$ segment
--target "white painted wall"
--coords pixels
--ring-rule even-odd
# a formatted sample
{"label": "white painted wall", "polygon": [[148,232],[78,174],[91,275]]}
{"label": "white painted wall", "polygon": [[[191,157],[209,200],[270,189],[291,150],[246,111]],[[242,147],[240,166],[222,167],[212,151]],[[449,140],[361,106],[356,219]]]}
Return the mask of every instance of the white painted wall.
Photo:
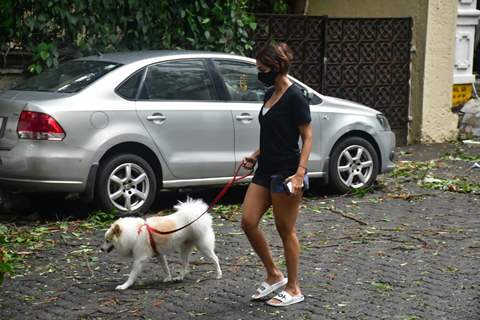
{"label": "white painted wall", "polygon": [[455,52],[454,75],[454,84],[469,84],[475,82],[475,77],[472,72],[475,37],[475,29],[480,17],[480,11],[476,10],[476,6],[477,0],[458,0],[457,13],[457,20],[456,35]]}

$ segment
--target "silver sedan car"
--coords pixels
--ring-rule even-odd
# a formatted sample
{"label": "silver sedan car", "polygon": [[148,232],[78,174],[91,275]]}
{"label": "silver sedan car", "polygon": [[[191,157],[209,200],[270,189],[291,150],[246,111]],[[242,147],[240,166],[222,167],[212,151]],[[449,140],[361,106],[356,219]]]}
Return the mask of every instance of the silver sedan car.
{"label": "silver sedan car", "polygon": [[[262,104],[265,88],[257,79],[255,60],[230,54],[184,51],[145,51],[97,55],[70,61],[27,80],[19,86],[0,94],[0,186],[4,191],[81,193],[88,199],[96,199],[103,209],[115,209],[121,214],[143,213],[147,211],[161,189],[224,184],[230,180],[242,158],[259,147],[259,125],[257,116]],[[385,116],[378,111],[356,103],[322,95],[292,77],[294,83],[302,88],[310,100],[314,138],[309,164],[309,176],[327,179],[331,186],[341,192],[371,185],[379,174],[393,169],[395,137]]]}

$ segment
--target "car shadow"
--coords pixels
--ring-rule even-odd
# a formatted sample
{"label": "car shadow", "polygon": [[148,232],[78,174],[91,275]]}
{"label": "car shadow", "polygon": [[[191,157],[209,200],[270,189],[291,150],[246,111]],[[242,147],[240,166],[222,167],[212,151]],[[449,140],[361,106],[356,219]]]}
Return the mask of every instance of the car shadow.
{"label": "car shadow", "polygon": [[[54,193],[46,194],[6,194],[0,193],[0,222],[17,222],[15,223],[34,221],[58,221],[72,218],[79,219],[86,219],[91,213],[100,210],[92,203],[88,203],[82,200],[78,195],[72,194],[67,195]],[[201,187],[173,190],[166,190],[159,192],[148,214],[171,210],[180,201],[184,201],[189,197],[195,199],[201,199],[209,205],[221,191],[224,186],[215,186],[213,187]],[[231,187],[222,198],[218,201],[217,205],[225,205],[242,204],[246,192],[249,184],[239,184]],[[332,196],[336,195],[320,183],[311,183],[311,188],[305,192],[305,197]]]}
{"label": "car shadow", "polygon": [[[42,221],[55,221],[69,219],[69,218],[82,219],[88,218],[91,213],[100,210],[92,203],[88,203],[84,201],[77,195],[52,194],[3,194],[0,198],[0,222],[14,222],[18,223],[41,220]],[[160,192],[149,211],[148,214],[171,210],[179,201],[185,201],[188,197],[196,199],[201,199],[209,204],[224,187],[196,188],[170,191],[170,190]],[[242,203],[246,191],[247,185],[233,186],[222,198],[218,203],[223,205],[238,204]]]}

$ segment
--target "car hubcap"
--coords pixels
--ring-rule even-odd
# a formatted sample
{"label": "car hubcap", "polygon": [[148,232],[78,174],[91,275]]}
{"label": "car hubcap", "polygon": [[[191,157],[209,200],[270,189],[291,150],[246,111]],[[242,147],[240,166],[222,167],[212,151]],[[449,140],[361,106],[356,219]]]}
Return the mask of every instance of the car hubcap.
{"label": "car hubcap", "polygon": [[358,145],[352,145],[347,148],[340,154],[337,165],[339,177],[346,186],[354,188],[359,188],[364,186],[371,177],[373,170],[373,161],[370,152],[362,146]]}
{"label": "car hubcap", "polygon": [[120,210],[129,212],[137,209],[145,203],[149,193],[149,179],[144,169],[136,164],[132,163],[124,163],[115,168],[111,174],[108,181],[108,196],[115,207]]}

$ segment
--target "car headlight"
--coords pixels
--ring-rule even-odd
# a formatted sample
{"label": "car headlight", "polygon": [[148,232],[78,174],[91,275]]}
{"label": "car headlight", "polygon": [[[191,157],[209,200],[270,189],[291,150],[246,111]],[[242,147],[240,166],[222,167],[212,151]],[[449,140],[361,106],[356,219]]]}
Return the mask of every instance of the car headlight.
{"label": "car headlight", "polygon": [[390,125],[388,121],[388,120],[384,114],[377,114],[376,117],[379,122],[384,130],[386,131],[390,131],[391,129]]}

